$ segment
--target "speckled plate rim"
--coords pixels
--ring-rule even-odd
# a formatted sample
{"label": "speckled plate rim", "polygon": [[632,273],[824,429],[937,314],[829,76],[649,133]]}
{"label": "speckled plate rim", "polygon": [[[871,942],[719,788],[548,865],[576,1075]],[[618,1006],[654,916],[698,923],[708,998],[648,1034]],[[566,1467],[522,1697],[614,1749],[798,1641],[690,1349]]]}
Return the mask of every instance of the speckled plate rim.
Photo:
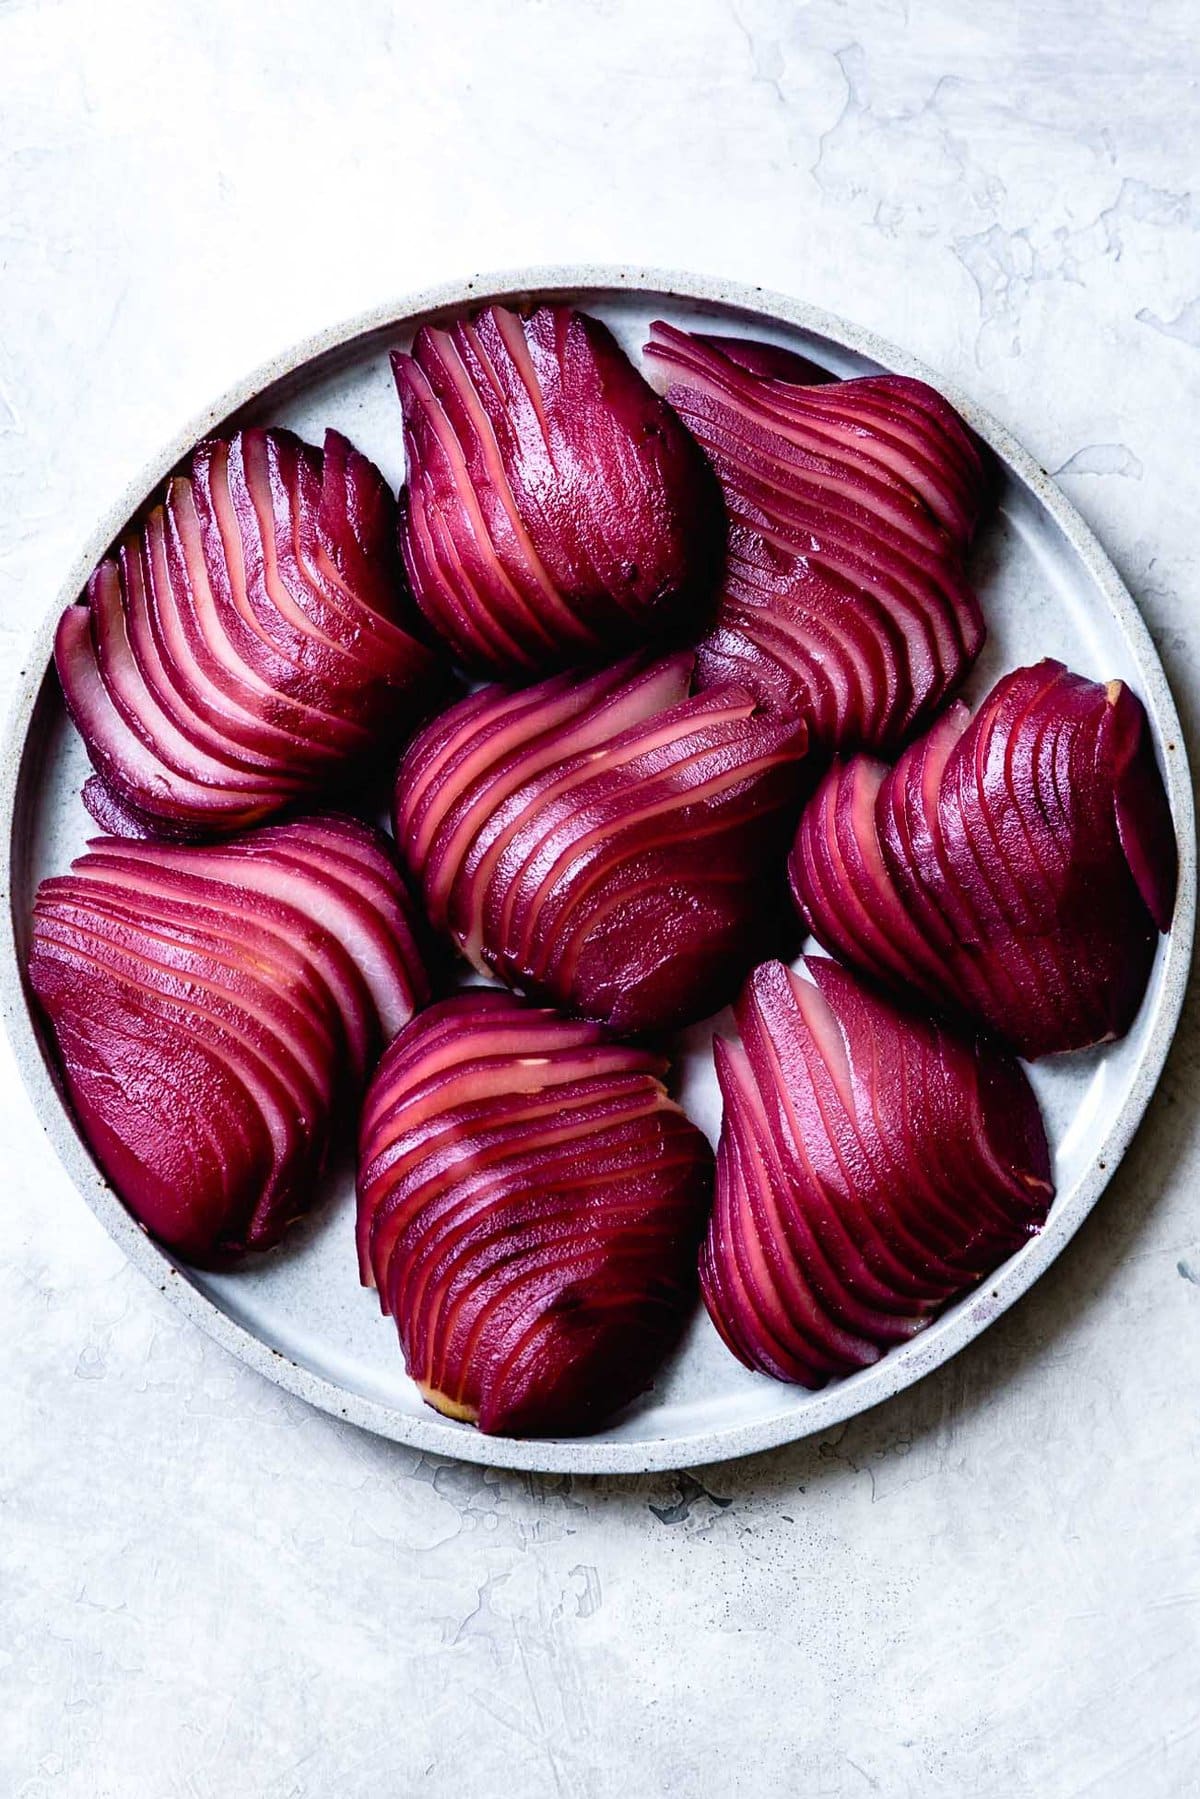
{"label": "speckled plate rim", "polygon": [[[250,374],[194,419],[113,504],[80,551],[32,644],[9,717],[0,767],[0,831],[9,850],[4,863],[7,892],[0,913],[0,1004],[15,1056],[39,1120],[82,1197],[131,1262],[213,1339],[273,1383],[334,1416],[419,1450],[483,1464],[533,1471],[628,1475],[677,1469],[738,1457],[822,1432],[903,1390],[957,1353],[1021,1296],[1057,1257],[1107,1186],[1150,1101],[1177,1025],[1189,972],[1195,916],[1196,846],[1191,780],[1174,700],[1145,623],[1110,560],[1081,516],[1031,455],[976,402],[889,342],[796,299],[755,286],[654,268],[563,265],[489,274],[435,286],[318,332]],[[34,710],[48,670],[57,618],[83,588],[90,571],[136,509],[200,437],[256,400],[264,390],[323,360],[330,364],[358,340],[448,309],[526,296],[601,298],[625,291],[703,303],[812,332],[895,371],[933,382],[1024,485],[1031,489],[1072,548],[1125,637],[1148,710],[1165,747],[1165,776],[1180,847],[1180,886],[1152,1018],[1125,1100],[1077,1186],[1056,1205],[1044,1231],[929,1333],[920,1335],[869,1368],[808,1398],[802,1411],[690,1435],[623,1441],[600,1438],[518,1440],[469,1434],[436,1416],[403,1414],[312,1373],[265,1344],[179,1275],[171,1258],[142,1231],[98,1171],[55,1085],[35,1026],[17,948],[13,877],[21,847],[17,837]]]}

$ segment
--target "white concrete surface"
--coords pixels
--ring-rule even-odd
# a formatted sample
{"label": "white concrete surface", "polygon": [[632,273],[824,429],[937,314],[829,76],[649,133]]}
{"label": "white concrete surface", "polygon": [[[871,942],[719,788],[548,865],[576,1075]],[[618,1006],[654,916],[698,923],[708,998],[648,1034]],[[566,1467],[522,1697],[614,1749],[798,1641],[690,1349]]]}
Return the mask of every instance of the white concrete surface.
{"label": "white concrete surface", "polygon": [[[0,1795],[21,1799],[699,1798],[784,1794],[802,1799],[1158,1799],[1200,1792],[1199,1153],[1194,1119],[1200,1030],[1192,1007],[1149,1123],[1091,1222],[1037,1290],[970,1351],[915,1390],[829,1439],[690,1478],[564,1483],[421,1461],[308,1412],[226,1358],[123,1264],[51,1159],[6,1058],[0,1071]],[[0,0],[0,654],[6,691],[75,544],[162,439],[246,368],[329,319],[456,272],[570,258],[698,267],[792,291],[884,332],[971,388],[1061,477],[1112,552],[1153,626],[1190,729],[1200,708],[1196,448],[1200,387],[1200,66],[1194,0],[962,4],[960,0],[574,0],[294,1]]]}

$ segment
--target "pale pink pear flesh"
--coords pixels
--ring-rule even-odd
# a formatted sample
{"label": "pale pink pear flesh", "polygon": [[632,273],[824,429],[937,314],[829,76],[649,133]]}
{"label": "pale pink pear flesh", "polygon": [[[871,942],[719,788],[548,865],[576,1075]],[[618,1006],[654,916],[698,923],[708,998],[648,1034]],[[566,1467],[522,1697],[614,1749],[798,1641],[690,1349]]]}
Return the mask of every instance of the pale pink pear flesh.
{"label": "pale pink pear flesh", "polygon": [[397,1325],[408,1371],[431,1406],[488,1433],[559,1436],[592,1429],[647,1388],[681,1330],[696,1295],[696,1253],[711,1199],[712,1153],[705,1139],[667,1094],[665,1057],[610,1040],[599,1026],[571,1021],[493,990],[470,989],[434,1005],[401,1031],[385,1055],[367,1097],[359,1136],[358,1225],[361,1272]]}
{"label": "pale pink pear flesh", "polygon": [[638,658],[591,677],[553,677],[518,694],[486,687],[441,715],[416,738],[401,766],[395,798],[396,837],[432,920],[481,972],[492,972],[518,991],[629,1034],[664,1030],[704,1017],[732,997],[769,925],[805,745],[802,728],[763,716],[748,693],[732,685],[689,696],[690,654],[653,661]]}
{"label": "pale pink pear flesh", "polygon": [[1169,927],[1176,884],[1176,847],[1170,811],[1143,707],[1123,683],[1093,683],[1050,659],[1003,676],[972,716],[955,706],[889,770],[861,756],[829,770],[802,815],[790,863],[794,896],[803,917],[824,947],[867,975],[980,1023],[1027,1058],[1087,1047],[1125,1035],[1141,1004],[1160,931]]}
{"label": "pale pink pear flesh", "polygon": [[437,659],[414,630],[395,543],[395,506],[379,472],[338,433],[330,430],[320,452],[284,430],[253,428],[198,445],[187,466],[91,577],[85,600],[66,609],[54,651],[64,695],[97,773],[84,795],[102,826],[136,836],[197,837],[234,832],[345,780],[368,762],[397,749],[437,696]]}
{"label": "pale pink pear flesh", "polygon": [[1035,1096],[1016,1060],[993,1046],[901,1009],[832,961],[810,957],[799,974],[778,961],[759,965],[735,1007],[740,1043],[717,1042],[717,1069],[724,1101],[714,1208],[700,1262],[704,1302],[726,1345],[747,1365],[782,1380],[817,1387],[867,1366],[923,1328],[943,1308],[1015,1252],[1042,1226],[1053,1195],[1049,1150]]}
{"label": "pale pink pear flesh", "polygon": [[993,485],[986,455],[958,415],[932,388],[914,379],[884,374],[834,381],[793,352],[746,340],[693,335],[661,322],[653,325],[646,358],[667,383],[666,397],[705,451],[721,482],[731,529],[718,618],[699,651],[700,685],[737,681],[782,717],[804,716],[815,749],[894,749],[929,719],[966,673],[985,639],[982,615],[965,570],[965,558]]}
{"label": "pale pink pear flesh", "polygon": [[696,444],[667,404],[648,386],[603,323],[566,305],[542,305],[525,314],[494,305],[444,328],[423,326],[409,354],[392,356],[404,419],[409,478],[402,502],[401,544],[413,593],[432,626],[470,670],[527,681],[559,669],[605,662],[650,642],[695,636],[711,610],[725,535],[720,489]]}
{"label": "pale pink pear flesh", "polygon": [[337,815],[314,815],[208,847],[96,838],[67,875],[42,881],[35,902],[28,976],[54,1034],[67,1091],[93,1151],[123,1201],[148,1231],[191,1260],[210,1261],[269,1246],[315,1201],[326,1158],[383,1045],[430,996],[410,903],[386,839],[371,827]]}

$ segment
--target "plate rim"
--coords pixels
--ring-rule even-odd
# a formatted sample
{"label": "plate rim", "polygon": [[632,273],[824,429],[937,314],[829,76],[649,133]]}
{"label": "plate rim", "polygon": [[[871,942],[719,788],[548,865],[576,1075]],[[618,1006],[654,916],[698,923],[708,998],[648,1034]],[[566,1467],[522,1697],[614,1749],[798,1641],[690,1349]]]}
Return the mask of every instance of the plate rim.
{"label": "plate rim", "polygon": [[[1147,1109],[1174,1039],[1189,975],[1196,907],[1196,835],[1187,750],[1169,683],[1143,617],[1105,550],[1073,504],[1013,434],[970,396],[882,336],[809,303],[755,284],[653,267],[566,263],[475,274],[405,294],[310,334],[245,375],[195,417],[121,491],[85,539],[27,648],[4,731],[0,765],[0,833],[7,847],[0,924],[0,1010],[33,1111],[77,1191],[129,1261],[211,1338],[266,1379],[326,1413],[413,1449],[481,1465],[547,1473],[627,1475],[667,1472],[740,1457],[820,1434],[894,1396],[958,1353],[1032,1286],[1064,1249],[1107,1186]],[[570,1439],[514,1439],[469,1432],[434,1413],[406,1414],[306,1369],[263,1341],[180,1274],[174,1258],[143,1231],[99,1171],[50,1074],[18,954],[14,874],[19,852],[17,824],[34,710],[51,667],[53,635],[60,613],[81,592],[94,565],[142,502],[203,435],[253,403],[268,388],[363,339],[448,309],[527,297],[571,296],[583,304],[625,292],[705,304],[812,332],[895,371],[928,381],[944,394],[1045,508],[1088,573],[1125,638],[1140,679],[1139,692],[1162,743],[1165,780],[1178,840],[1180,876],[1175,915],[1166,943],[1156,1008],[1124,1102],[1074,1190],[1038,1235],[956,1308],[938,1334],[920,1334],[869,1368],[814,1394],[804,1410],[679,1436],[624,1441],[595,1436]]]}

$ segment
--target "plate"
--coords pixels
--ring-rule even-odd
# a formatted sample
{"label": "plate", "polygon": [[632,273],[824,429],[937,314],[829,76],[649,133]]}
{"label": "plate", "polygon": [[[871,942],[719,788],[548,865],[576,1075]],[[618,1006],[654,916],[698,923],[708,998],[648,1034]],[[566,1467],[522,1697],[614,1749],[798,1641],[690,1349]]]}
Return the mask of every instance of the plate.
{"label": "plate", "polygon": [[[627,1473],[687,1467],[761,1450],[829,1428],[906,1387],[962,1348],[1023,1293],[1063,1249],[1110,1179],[1151,1097],[1176,1025],[1187,976],[1194,922],[1196,857],[1190,781],[1175,706],[1143,620],[1097,540],[1035,460],[978,407],[898,349],[795,300],[728,283],[654,271],[558,267],[442,287],[328,331],[279,358],[216,403],[171,445],[98,527],[71,572],[36,642],[10,727],[0,792],[0,826],[9,844],[10,896],[3,913],[0,973],[7,1026],[38,1114],[82,1196],[132,1261],[216,1340],[277,1385],[354,1424],[426,1451],[492,1464],[551,1472]],[[595,1436],[568,1440],[490,1439],[428,1410],[405,1374],[393,1327],[358,1284],[353,1243],[353,1170],[341,1169],[319,1209],[271,1254],[234,1273],[202,1273],[174,1260],[141,1231],[98,1171],[66,1105],[49,1044],[22,980],[33,892],[44,874],[63,871],[94,829],[78,798],[88,763],[66,717],[50,661],[54,623],[128,519],[198,438],[220,424],[272,421],[318,442],[325,425],[338,425],[399,486],[404,469],[400,417],[386,351],[405,344],[419,325],[486,301],[568,297],[602,317],[636,358],[650,320],[662,316],[682,326],[762,336],[797,349],[841,376],[888,370],[933,380],[993,448],[1004,471],[998,513],[983,533],[973,568],[989,625],[989,640],[965,693],[978,698],[1002,670],[1051,652],[1088,677],[1127,680],[1147,707],[1179,837],[1181,876],[1174,928],[1161,942],[1141,1012],[1124,1041],[1032,1069],[1053,1149],[1058,1194],[1045,1229],[978,1289],[881,1362],[815,1394],[746,1371],[724,1350],[702,1310],[652,1391]],[[714,1140],[720,1119],[708,1024],[686,1034],[680,1079],[682,1102]]]}

